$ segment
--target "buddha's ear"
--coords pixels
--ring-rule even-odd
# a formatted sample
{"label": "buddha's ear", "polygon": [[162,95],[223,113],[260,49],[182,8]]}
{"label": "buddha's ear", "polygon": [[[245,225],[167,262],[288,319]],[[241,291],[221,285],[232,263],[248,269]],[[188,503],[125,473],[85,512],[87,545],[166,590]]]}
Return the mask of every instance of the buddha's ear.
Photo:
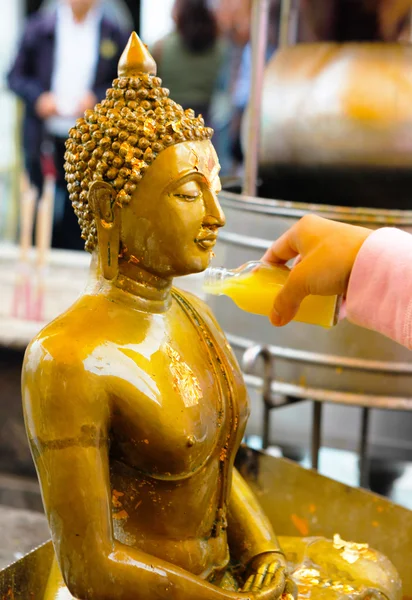
{"label": "buddha's ear", "polygon": [[107,226],[114,226],[119,208],[116,204],[116,195],[115,191],[111,185],[102,181],[94,181],[89,189],[88,203],[93,213],[97,225],[98,221],[102,222]]}
{"label": "buddha's ear", "polygon": [[90,186],[88,200],[90,208],[93,213],[96,226],[100,259],[100,263],[103,275],[108,280],[112,280],[118,275],[118,258],[120,247],[120,207],[116,202],[116,193],[112,186],[105,182],[97,181]]}

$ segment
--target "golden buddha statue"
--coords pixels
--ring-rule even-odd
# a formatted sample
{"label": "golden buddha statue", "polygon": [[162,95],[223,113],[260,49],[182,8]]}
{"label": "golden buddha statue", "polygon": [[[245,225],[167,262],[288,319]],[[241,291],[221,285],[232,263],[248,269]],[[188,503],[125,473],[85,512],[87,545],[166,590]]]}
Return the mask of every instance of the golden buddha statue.
{"label": "golden buddha statue", "polygon": [[[277,600],[292,600],[298,591],[287,571],[287,562],[270,524],[248,486],[233,466],[249,413],[248,398],[241,372],[224,336],[206,305],[194,296],[172,289],[172,278],[201,271],[208,266],[219,228],[225,221],[216,196],[220,189],[218,159],[202,118],[172,102],[157,76],[155,63],[137,36],[133,34],[119,64],[119,76],[103,101],[76,123],[67,142],[66,166],[68,187],[88,250],[92,252],[91,281],[84,295],[66,312],[46,327],[27,348],[23,371],[23,399],[27,431],[42,490],[57,560],[51,572],[45,600],[76,597],[81,600]],[[369,598],[398,597],[383,575]],[[371,562],[376,572],[376,554]]]}

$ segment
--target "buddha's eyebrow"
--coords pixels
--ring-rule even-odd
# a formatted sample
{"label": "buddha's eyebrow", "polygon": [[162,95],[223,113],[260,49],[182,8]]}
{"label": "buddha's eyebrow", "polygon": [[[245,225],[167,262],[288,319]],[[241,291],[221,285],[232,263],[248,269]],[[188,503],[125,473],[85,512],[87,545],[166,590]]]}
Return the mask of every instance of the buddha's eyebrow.
{"label": "buddha's eyebrow", "polygon": [[177,178],[175,178],[167,183],[163,189],[162,193],[168,194],[174,189],[182,185],[187,181],[199,176],[203,179],[205,179],[203,175],[199,174],[198,170],[191,170],[187,171]]}
{"label": "buddha's eyebrow", "polygon": [[218,176],[220,169],[220,165],[216,165],[216,166],[211,173],[207,175],[201,171],[194,169],[187,172],[180,177],[168,183],[163,190],[163,193],[167,194],[171,192],[188,181],[199,180],[207,184],[211,188],[215,181]]}

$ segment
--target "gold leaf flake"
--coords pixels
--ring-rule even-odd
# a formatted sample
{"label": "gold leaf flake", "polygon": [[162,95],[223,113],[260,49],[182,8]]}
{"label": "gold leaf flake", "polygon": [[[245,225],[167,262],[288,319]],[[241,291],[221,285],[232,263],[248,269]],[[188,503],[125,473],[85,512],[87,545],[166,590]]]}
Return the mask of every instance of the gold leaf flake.
{"label": "gold leaf flake", "polygon": [[149,136],[156,132],[156,122],[154,119],[148,118],[144,121],[143,129],[145,136]]}
{"label": "gold leaf flake", "polygon": [[197,405],[202,398],[202,392],[197,378],[190,367],[182,359],[177,351],[172,348],[169,344],[165,345],[166,353],[170,360],[169,367],[173,377],[173,386],[176,392],[180,394],[186,407],[194,406]]}
{"label": "gold leaf flake", "polygon": [[341,550],[341,555],[344,560],[350,564],[354,564],[360,557],[362,555],[369,551],[369,544],[360,544],[352,542],[347,542],[341,538],[340,534],[335,534],[333,540],[334,549]]}

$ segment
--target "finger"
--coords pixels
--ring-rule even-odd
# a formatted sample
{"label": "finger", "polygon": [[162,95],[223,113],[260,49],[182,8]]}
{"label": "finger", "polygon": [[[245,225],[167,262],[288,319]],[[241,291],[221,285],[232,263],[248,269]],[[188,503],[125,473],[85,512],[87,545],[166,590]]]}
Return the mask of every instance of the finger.
{"label": "finger", "polygon": [[280,569],[280,563],[277,561],[275,561],[270,564],[266,574],[263,582],[262,587],[267,587],[270,585],[273,578],[274,574],[279,567]]}
{"label": "finger", "polygon": [[286,577],[284,568],[278,568],[273,575],[270,585],[270,589],[273,590],[273,597],[279,597],[283,594],[285,587],[285,583]]}
{"label": "finger", "polygon": [[242,592],[246,592],[251,590],[254,580],[255,576],[253,573],[252,575],[248,577],[242,589]]}
{"label": "finger", "polygon": [[290,322],[296,315],[303,300],[309,293],[306,281],[306,276],[305,261],[303,260],[295,267],[291,271],[286,283],[276,297],[270,319],[273,325],[278,326],[283,326]]}
{"label": "finger", "polygon": [[286,598],[291,597],[295,599],[298,597],[298,589],[296,584],[292,579],[288,578],[286,582],[284,593],[286,596]]}
{"label": "finger", "polygon": [[293,227],[285,233],[277,240],[270,247],[263,256],[262,261],[272,264],[284,264],[299,254],[299,253],[294,240],[294,233]]}
{"label": "finger", "polygon": [[259,569],[258,573],[256,573],[254,581],[252,587],[252,591],[256,591],[261,589],[264,580],[269,567],[269,565],[265,565],[263,569]]}

